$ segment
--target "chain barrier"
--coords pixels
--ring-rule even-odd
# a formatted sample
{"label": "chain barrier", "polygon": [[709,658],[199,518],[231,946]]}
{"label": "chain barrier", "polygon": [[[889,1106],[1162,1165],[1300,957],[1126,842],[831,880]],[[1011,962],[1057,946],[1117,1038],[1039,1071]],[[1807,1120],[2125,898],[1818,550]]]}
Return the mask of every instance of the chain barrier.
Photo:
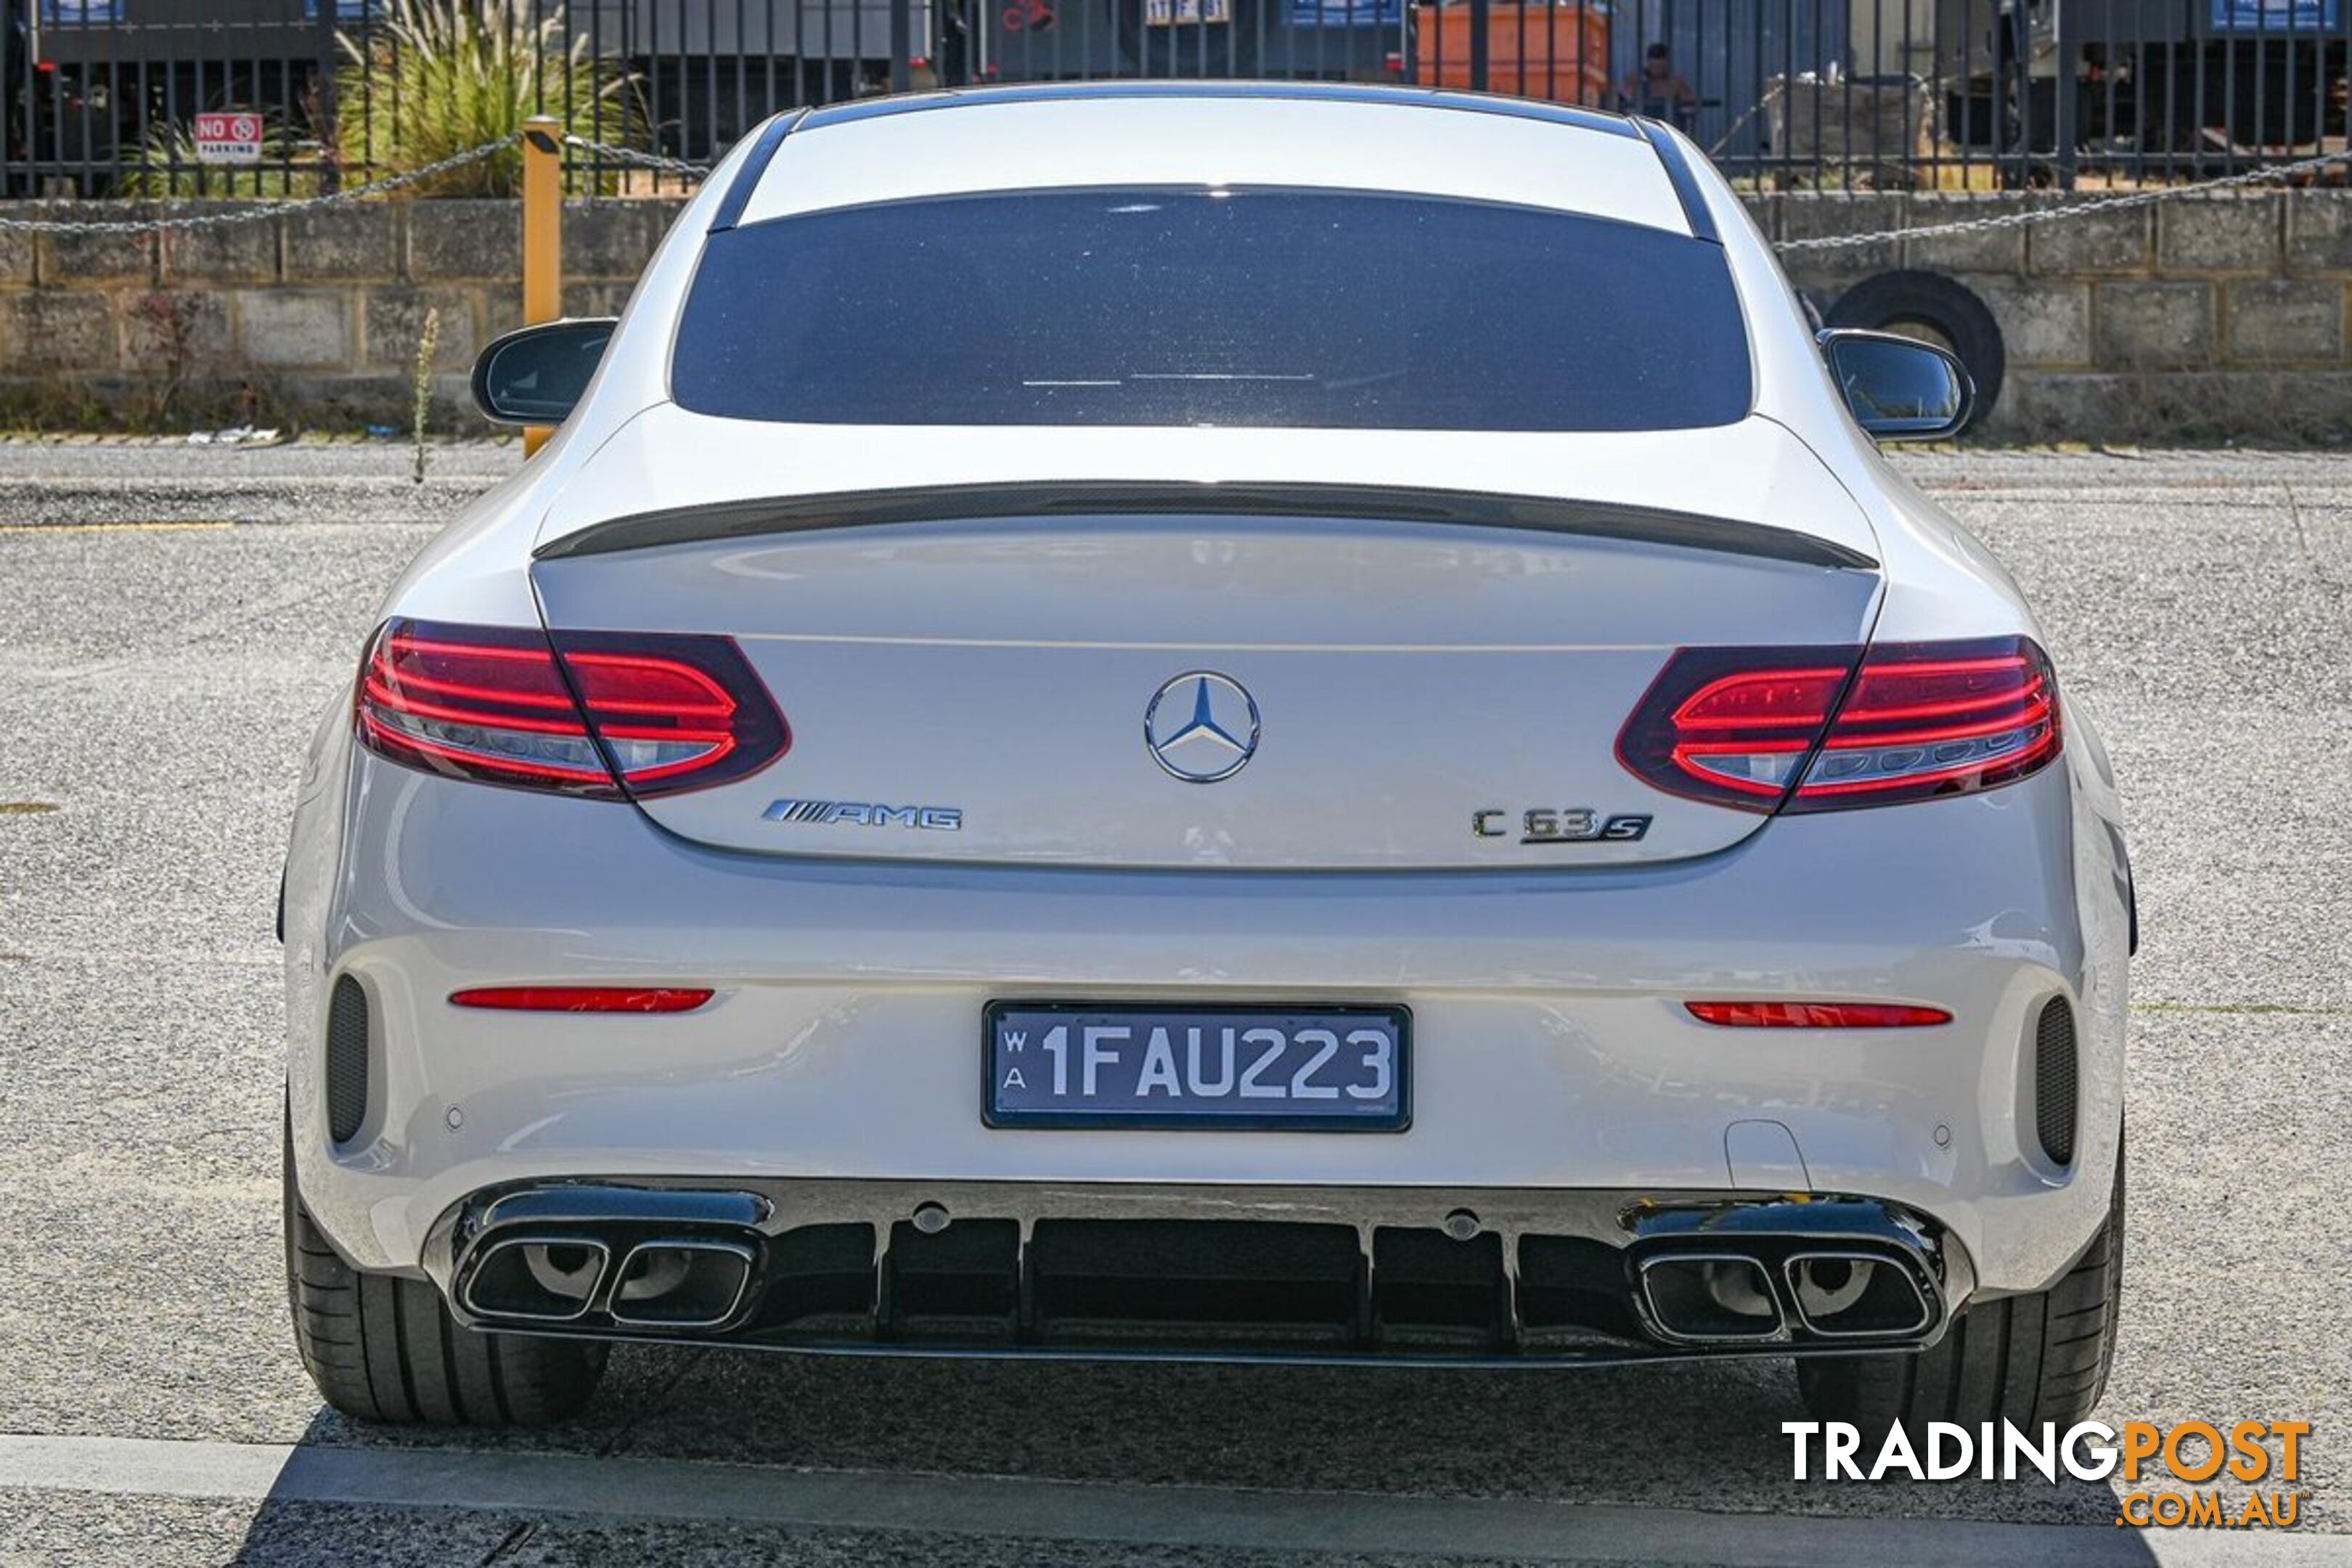
{"label": "chain barrier", "polygon": [[689,160],[670,157],[624,146],[600,142],[568,132],[563,138],[565,146],[594,155],[597,159],[693,178],[699,178],[709,174],[711,165]]}
{"label": "chain barrier", "polygon": [[1829,236],[1780,242],[1775,248],[1783,253],[1842,248],[1955,234],[1989,231],[2058,221],[2205,195],[2221,189],[2245,186],[2341,164],[2352,159],[2352,148],[2182,185],[2156,187],[2058,206],[2038,207],[1979,219],[1963,219],[1905,229],[1887,229],[1855,235]]}
{"label": "chain barrier", "polygon": [[[486,160],[516,146],[517,137],[486,142],[423,166],[330,194],[290,199],[255,198],[253,204],[228,210],[172,216],[108,219],[19,218],[0,216],[0,232],[39,234],[131,234],[198,230],[273,219],[289,215],[352,204],[414,186]],[[566,134],[565,146],[604,160],[697,179],[709,174],[710,165]]]}
{"label": "chain barrier", "polygon": [[485,160],[515,145],[512,137],[482,144],[421,167],[341,191],[311,197],[261,201],[258,205],[229,211],[170,217],[95,220],[0,218],[0,232],[52,233],[135,233],[193,230],[280,217],[285,215],[354,203],[424,182]]}

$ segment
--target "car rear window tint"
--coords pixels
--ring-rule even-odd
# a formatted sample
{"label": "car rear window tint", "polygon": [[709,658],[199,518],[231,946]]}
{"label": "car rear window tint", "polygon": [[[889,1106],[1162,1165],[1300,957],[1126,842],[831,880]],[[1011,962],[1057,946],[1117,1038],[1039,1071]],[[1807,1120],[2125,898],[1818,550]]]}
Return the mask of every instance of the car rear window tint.
{"label": "car rear window tint", "polygon": [[824,211],[713,234],[691,288],[675,349],[672,394],[684,407],[710,415],[772,421],[929,425],[1128,425],[1569,431],[1682,428],[1733,423],[1748,414],[1752,384],[1744,322],[1720,247],[1664,230],[1554,211],[1364,192],[1186,189],[1002,192]]}

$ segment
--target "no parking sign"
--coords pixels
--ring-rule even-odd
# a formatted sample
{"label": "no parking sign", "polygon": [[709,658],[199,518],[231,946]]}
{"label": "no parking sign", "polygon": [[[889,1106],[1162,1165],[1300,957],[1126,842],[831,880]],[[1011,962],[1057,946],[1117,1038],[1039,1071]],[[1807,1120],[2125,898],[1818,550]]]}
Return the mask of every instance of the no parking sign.
{"label": "no parking sign", "polygon": [[252,164],[261,162],[263,118],[257,113],[240,111],[199,112],[194,119],[194,140],[198,163],[219,164]]}

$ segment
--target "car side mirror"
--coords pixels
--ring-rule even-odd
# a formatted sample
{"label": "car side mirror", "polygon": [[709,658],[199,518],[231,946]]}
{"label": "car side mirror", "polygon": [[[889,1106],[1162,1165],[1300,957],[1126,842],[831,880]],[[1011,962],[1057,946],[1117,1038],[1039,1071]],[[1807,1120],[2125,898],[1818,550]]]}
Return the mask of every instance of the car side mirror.
{"label": "car side mirror", "polygon": [[1955,355],[1930,344],[1892,333],[1833,328],[1818,333],[1817,341],[1852,414],[1865,431],[1879,440],[1933,440],[1951,437],[1966,427],[1974,413],[1975,389],[1965,368]]}
{"label": "car side mirror", "polygon": [[614,318],[564,320],[525,327],[495,339],[478,355],[472,373],[471,393],[478,408],[491,423],[510,426],[561,425],[583,395],[618,323]]}

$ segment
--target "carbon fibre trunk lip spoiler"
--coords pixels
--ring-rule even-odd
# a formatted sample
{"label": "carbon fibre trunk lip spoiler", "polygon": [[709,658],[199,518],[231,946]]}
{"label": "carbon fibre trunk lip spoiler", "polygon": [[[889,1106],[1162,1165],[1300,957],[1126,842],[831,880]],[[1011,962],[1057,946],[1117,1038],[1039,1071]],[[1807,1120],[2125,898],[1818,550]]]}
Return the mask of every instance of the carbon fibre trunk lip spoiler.
{"label": "carbon fibre trunk lip spoiler", "polygon": [[918,523],[1081,516],[1172,514],[1345,519],[1433,523],[1609,539],[1748,555],[1834,569],[1871,569],[1880,563],[1844,545],[1787,528],[1660,509],[1562,499],[1433,488],[1290,482],[1122,481],[1016,481],[877,489],[746,500],[639,512],[594,523],[537,546],[533,560],[550,560],[722,540]]}

